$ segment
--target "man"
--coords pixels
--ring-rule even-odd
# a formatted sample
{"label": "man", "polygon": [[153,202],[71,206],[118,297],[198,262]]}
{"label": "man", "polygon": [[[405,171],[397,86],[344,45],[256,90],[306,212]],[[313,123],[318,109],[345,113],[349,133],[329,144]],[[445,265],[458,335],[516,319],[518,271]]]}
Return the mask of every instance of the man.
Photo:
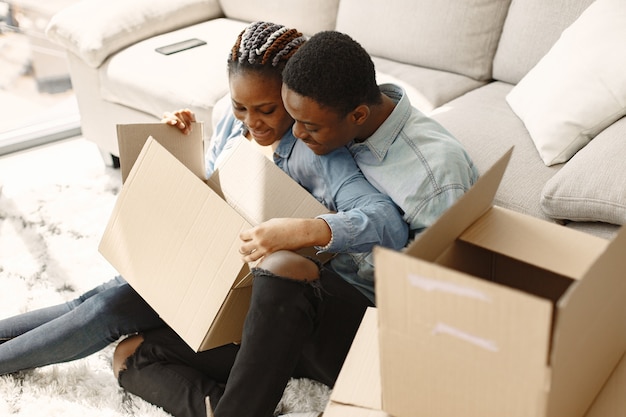
{"label": "man", "polygon": [[[401,210],[413,237],[435,222],[438,217],[470,188],[478,178],[477,170],[463,147],[447,130],[412,106],[403,90],[395,85],[377,86],[374,66],[370,57],[361,46],[347,35],[332,31],[315,34],[290,58],[283,71],[282,97],[285,108],[294,120],[293,134],[320,156],[346,146],[369,182],[392,199]],[[331,311],[321,314],[315,310],[315,303],[300,297],[301,301],[283,314],[290,318],[284,321],[278,313],[264,319],[297,335],[298,339],[283,338],[288,347],[278,352],[267,352],[262,362],[271,361],[274,371],[285,376],[305,376],[320,380],[332,386],[351,345],[345,339],[352,340],[363,315],[362,304],[357,304],[336,314]],[[372,252],[362,253],[339,253],[326,267],[319,270],[318,279],[322,285],[334,276],[339,276],[359,290],[371,303],[375,303]],[[254,280],[263,277],[263,283],[278,281],[303,281],[300,271],[308,270],[311,261],[293,254],[287,256],[283,251],[270,254],[263,259]],[[214,414],[219,417],[232,414],[221,412],[238,397],[243,401],[245,390],[263,384],[268,378],[257,378],[264,364],[237,359],[232,369],[238,376],[238,381],[228,380],[225,393]],[[246,322],[242,344],[262,343],[264,335],[254,333],[254,319]],[[344,323],[342,334],[334,343],[323,337],[331,322],[350,322],[351,329]],[[253,230],[242,233],[243,247],[255,248],[263,245],[263,239],[256,237]],[[271,292],[256,287],[259,281],[254,282],[252,306],[256,297],[268,304],[273,300],[263,295]],[[244,383],[245,375],[256,376],[255,381]],[[320,326],[308,327],[321,317],[323,321]],[[335,360],[329,362],[324,355],[330,352]],[[288,299],[296,299],[300,292],[294,291]],[[324,369],[324,380],[314,370]],[[339,333],[330,331],[325,334],[335,336]]]}
{"label": "man", "polygon": [[[377,86],[374,65],[368,53],[355,41],[343,33],[329,31],[319,33],[310,38],[288,62],[283,72],[282,98],[286,109],[295,120],[293,134],[304,142],[317,154],[325,154],[343,146],[347,146],[364,175],[378,190],[387,195],[400,207],[414,237],[430,225],[450,206],[470,188],[478,176],[475,166],[462,146],[447,130],[412,106],[402,88],[391,84]],[[332,269],[363,292],[371,301],[375,301],[371,253],[365,254],[342,254],[333,260]],[[358,276],[354,274],[355,265],[361,265]],[[370,269],[363,267],[363,263],[369,263]]]}

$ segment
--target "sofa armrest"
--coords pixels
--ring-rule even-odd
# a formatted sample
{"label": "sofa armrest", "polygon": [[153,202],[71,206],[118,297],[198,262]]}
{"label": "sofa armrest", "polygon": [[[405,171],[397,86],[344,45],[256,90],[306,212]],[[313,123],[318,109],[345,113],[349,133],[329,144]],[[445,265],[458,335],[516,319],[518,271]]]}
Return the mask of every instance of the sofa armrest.
{"label": "sofa armrest", "polygon": [[51,18],[45,33],[50,40],[79,57],[88,65],[94,68],[99,67],[108,56],[134,43],[153,36],[214,18],[221,17],[223,14],[218,0],[111,0],[107,1],[97,0],[82,0],[62,10]]}

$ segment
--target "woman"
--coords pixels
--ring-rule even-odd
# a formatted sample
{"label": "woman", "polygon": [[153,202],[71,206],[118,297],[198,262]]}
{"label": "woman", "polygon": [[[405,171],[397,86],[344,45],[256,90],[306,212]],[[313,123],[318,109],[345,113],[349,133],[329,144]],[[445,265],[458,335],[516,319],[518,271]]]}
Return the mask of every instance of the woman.
{"label": "woman", "polygon": [[[258,22],[251,25],[241,35],[232,51],[236,58],[259,63],[262,68],[249,74],[244,65],[230,64],[231,89],[243,92],[233,95],[233,111],[227,112],[216,128],[206,167],[212,170],[223,151],[227,150],[231,141],[241,136],[235,130],[244,126],[248,137],[276,147],[274,155],[277,164],[332,210],[340,212],[317,219],[275,219],[243,233],[244,242],[240,250],[247,261],[258,259],[271,252],[283,249],[294,249],[301,245],[319,245],[328,252],[365,251],[377,244],[398,248],[406,243],[407,229],[396,208],[387,197],[381,195],[365,181],[348,153],[342,150],[324,157],[316,157],[291,134],[291,120],[285,111],[280,98],[280,79],[275,73],[304,40],[298,32],[267,23]],[[122,336],[157,328],[163,328],[164,324],[157,315],[121,277],[117,277],[67,303],[30,312],[0,321],[0,375],[36,367],[82,358],[107,346]],[[253,79],[256,75],[262,89],[257,92],[263,100],[251,100],[243,94],[254,91],[245,87],[237,89],[238,81]],[[317,272],[317,264],[302,270],[314,277]],[[304,240],[299,230],[312,231]],[[253,39],[266,39],[263,43],[250,42]],[[260,75],[265,72],[273,74],[274,78]],[[235,118],[234,114],[244,120],[243,125]],[[254,57],[247,56],[253,50]]]}
{"label": "woman", "polygon": [[[282,69],[294,50],[304,41],[299,33],[277,25],[257,22],[242,32],[234,46],[228,62],[231,108],[217,125],[207,165],[211,171],[233,142],[243,137],[254,142],[286,172],[336,213],[312,219],[274,219],[241,233],[241,252],[246,262],[263,258],[258,268],[253,268],[254,280],[251,304],[245,323],[241,345],[231,344],[196,354],[169,328],[151,330],[122,341],[116,350],[114,368],[121,386],[179,417],[206,416],[272,416],[290,377],[307,377],[333,386],[366,307],[373,305],[371,300],[336,274],[331,266],[323,267],[290,251],[310,246],[334,253],[368,252],[377,244],[399,248],[404,246],[408,235],[404,223],[396,221],[397,209],[365,181],[345,147],[321,157],[309,150],[305,143],[295,138],[291,130],[293,121],[284,108],[281,97]],[[194,117],[190,111],[182,111],[168,116],[168,122],[185,132]],[[356,275],[362,272],[356,264],[351,272]]]}

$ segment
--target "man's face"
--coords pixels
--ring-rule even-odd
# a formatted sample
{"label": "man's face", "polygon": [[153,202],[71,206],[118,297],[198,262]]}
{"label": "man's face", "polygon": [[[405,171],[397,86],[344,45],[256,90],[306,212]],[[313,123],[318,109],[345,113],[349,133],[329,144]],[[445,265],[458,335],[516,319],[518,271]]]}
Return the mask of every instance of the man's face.
{"label": "man's face", "polygon": [[295,121],[292,129],[295,136],[306,144],[316,155],[324,155],[347,144],[356,136],[357,126],[350,122],[350,115],[343,117],[331,109],[320,106],[315,100],[301,95],[289,89],[283,83],[282,90],[282,97],[285,108]]}

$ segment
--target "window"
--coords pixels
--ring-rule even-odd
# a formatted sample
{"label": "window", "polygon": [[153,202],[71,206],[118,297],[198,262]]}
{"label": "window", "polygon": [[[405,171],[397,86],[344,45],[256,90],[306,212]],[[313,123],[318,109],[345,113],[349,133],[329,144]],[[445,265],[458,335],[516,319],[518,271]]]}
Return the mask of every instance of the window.
{"label": "window", "polygon": [[[0,3],[0,155],[80,134],[80,117],[71,85],[65,52],[47,40],[45,36],[45,28],[50,18],[54,13],[54,1],[14,0]],[[68,2],[59,1],[58,7],[65,7]]]}

